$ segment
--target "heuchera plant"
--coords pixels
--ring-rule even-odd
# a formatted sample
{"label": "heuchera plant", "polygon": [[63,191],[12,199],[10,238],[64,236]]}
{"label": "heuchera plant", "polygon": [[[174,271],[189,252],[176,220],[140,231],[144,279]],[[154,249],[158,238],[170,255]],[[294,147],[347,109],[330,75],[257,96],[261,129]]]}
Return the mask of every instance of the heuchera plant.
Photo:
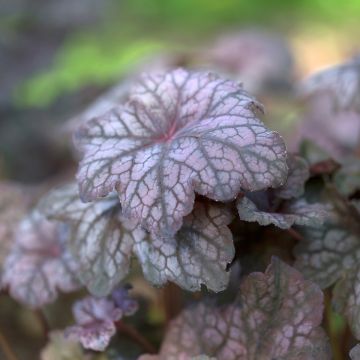
{"label": "heuchera plant", "polygon": [[[15,212],[0,207],[2,224],[0,228],[1,254],[5,259],[1,276],[2,287],[16,300],[38,311],[56,299],[60,293],[80,290],[72,308],[75,322],[63,331],[52,329],[48,344],[41,354],[43,360],[65,359],[100,359],[97,352],[103,352],[103,358],[170,360],[210,359],[227,360],[326,360],[332,358],[332,349],[322,322],[332,303],[334,310],[346,318],[355,339],[360,340],[360,162],[353,147],[346,149],[334,140],[336,161],[316,146],[305,143],[297,154],[287,152],[284,141],[278,133],[268,129],[262,121],[264,107],[236,82],[211,73],[177,69],[145,74],[108,101],[89,109],[72,124],[76,129],[73,140],[80,158],[75,182],[64,184],[44,194],[32,209],[22,201]],[[319,92],[327,104],[337,104],[324,110],[332,114],[347,111],[359,115],[359,100],[354,94],[357,59],[354,62],[323,73],[303,84],[300,100],[312,102],[302,116],[319,117],[313,113]],[[139,322],[147,306],[136,284],[133,298],[124,283],[132,280],[140,267],[146,280],[156,287],[164,286],[163,297],[174,307],[182,298],[191,304],[185,308],[181,305],[166,318],[166,330],[161,337],[142,335],[133,324]],[[123,355],[124,348],[115,346],[123,335],[138,346],[131,355]],[[360,359],[359,345],[354,344],[349,356],[353,359]],[[346,99],[341,92],[342,86],[347,89]],[[18,193],[21,189],[11,185]]]}

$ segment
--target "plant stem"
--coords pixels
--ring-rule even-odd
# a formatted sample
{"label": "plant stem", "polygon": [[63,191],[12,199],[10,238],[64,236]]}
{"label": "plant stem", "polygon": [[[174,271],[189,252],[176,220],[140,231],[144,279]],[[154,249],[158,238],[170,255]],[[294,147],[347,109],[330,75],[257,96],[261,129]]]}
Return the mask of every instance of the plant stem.
{"label": "plant stem", "polygon": [[47,339],[50,328],[48,322],[44,313],[40,308],[39,310],[35,310],[34,313],[37,318],[40,325],[45,339]]}
{"label": "plant stem", "polygon": [[5,356],[6,359],[9,360],[18,360],[15,354],[11,348],[11,347],[4,336],[0,330],[0,347]]}
{"label": "plant stem", "polygon": [[153,354],[157,352],[155,347],[144,337],[133,327],[119,320],[116,324],[118,330],[130,338],[135,342],[139,344],[142,348],[142,349],[148,353]]}
{"label": "plant stem", "polygon": [[167,326],[169,322],[179,314],[183,306],[182,292],[178,286],[172,283],[167,283],[164,287],[161,292],[161,298],[165,312],[165,326]]}
{"label": "plant stem", "polygon": [[290,229],[287,229],[287,232],[295,239],[299,241],[304,241],[304,239],[302,235],[297,232],[297,231],[292,228],[288,228]]}
{"label": "plant stem", "polygon": [[349,325],[346,325],[342,335],[342,342],[341,346],[342,354],[348,354],[348,353],[350,349],[350,345],[352,337],[352,334]]}

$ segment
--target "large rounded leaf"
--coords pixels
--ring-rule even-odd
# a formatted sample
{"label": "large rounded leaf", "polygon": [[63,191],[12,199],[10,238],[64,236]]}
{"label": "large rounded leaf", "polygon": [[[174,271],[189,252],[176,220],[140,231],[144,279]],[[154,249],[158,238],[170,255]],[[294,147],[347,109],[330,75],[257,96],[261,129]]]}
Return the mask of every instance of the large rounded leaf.
{"label": "large rounded leaf", "polygon": [[171,236],[181,227],[183,217],[192,211],[195,192],[219,201],[229,201],[234,199],[241,189],[251,191],[280,186],[285,181],[287,172],[285,144],[277,133],[269,131],[256,116],[262,107],[237,84],[208,73],[192,73],[180,69],[165,73],[144,75],[134,88],[127,103],[85,124],[77,133],[76,143],[84,154],[77,176],[82,198],[87,201],[105,196],[114,189],[118,191],[125,216],[138,220],[146,229],[156,234]]}

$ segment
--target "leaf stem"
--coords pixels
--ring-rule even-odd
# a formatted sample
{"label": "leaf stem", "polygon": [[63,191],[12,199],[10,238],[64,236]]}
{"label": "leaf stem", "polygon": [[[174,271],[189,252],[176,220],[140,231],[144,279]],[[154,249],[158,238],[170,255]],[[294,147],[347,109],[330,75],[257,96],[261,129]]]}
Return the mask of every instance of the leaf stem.
{"label": "leaf stem", "polygon": [[349,325],[346,325],[345,329],[343,330],[341,347],[342,353],[343,354],[348,354],[348,353],[350,349],[350,345],[352,337],[352,334]]}
{"label": "leaf stem", "polygon": [[45,338],[47,339],[50,329],[48,322],[44,313],[43,310],[39,309],[38,310],[34,310],[34,313],[41,327],[44,337]]}
{"label": "leaf stem", "polygon": [[142,348],[142,349],[148,353],[153,354],[157,352],[155,347],[144,337],[133,327],[119,320],[116,324],[118,330],[122,333],[130,338],[135,342],[139,344]]}
{"label": "leaf stem", "polygon": [[292,228],[288,228],[290,229],[287,229],[287,232],[295,239],[299,241],[304,241],[304,239],[302,235],[298,232]]}
{"label": "leaf stem", "polygon": [[11,348],[5,337],[0,330],[0,347],[2,350],[7,360],[18,360],[15,354]]}
{"label": "leaf stem", "polygon": [[167,327],[170,321],[174,318],[180,313],[183,306],[182,292],[178,286],[172,283],[167,283],[161,291],[161,298],[165,312],[165,326]]}

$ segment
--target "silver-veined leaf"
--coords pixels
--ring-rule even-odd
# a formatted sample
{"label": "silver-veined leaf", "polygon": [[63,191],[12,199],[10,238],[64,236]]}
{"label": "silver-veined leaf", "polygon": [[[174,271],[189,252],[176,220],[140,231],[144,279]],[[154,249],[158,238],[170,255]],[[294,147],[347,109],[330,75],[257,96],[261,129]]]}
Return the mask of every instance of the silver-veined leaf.
{"label": "silver-veined leaf", "polygon": [[79,277],[92,293],[99,295],[108,294],[128,273],[132,254],[136,255],[147,279],[156,285],[161,285],[168,281],[172,281],[189,290],[199,290],[203,284],[213,291],[219,291],[225,288],[229,279],[229,274],[226,270],[227,266],[232,260],[235,252],[231,233],[227,226],[231,219],[231,213],[223,206],[205,203],[196,203],[193,212],[185,217],[182,228],[174,235],[170,237],[158,237],[152,236],[132,221],[123,217],[121,207],[116,196],[111,196],[89,203],[83,203],[80,199],[75,185],[70,185],[54,191],[44,198],[40,207],[49,217],[69,223],[71,230],[71,248],[80,265]]}
{"label": "silver-veined leaf", "polygon": [[359,266],[360,256],[360,216],[359,209],[345,199],[337,195],[333,191],[331,201],[333,208],[331,215],[322,226],[312,227],[306,227],[298,228],[305,241],[300,242],[295,250],[296,260],[295,266],[300,269],[306,277],[318,283],[323,289],[335,284],[333,295],[333,303],[336,310],[346,315],[349,323],[355,336],[360,340],[360,299],[358,289],[360,285],[360,270]]}
{"label": "silver-veined leaf", "polygon": [[331,357],[327,338],[320,325],[322,319],[323,303],[323,296],[319,287],[313,283],[305,280],[299,272],[278,260],[274,258],[265,273],[253,273],[246,277],[241,284],[238,301],[233,304],[219,308],[201,303],[184,311],[171,323],[157,359],[162,360],[182,359],[189,360],[196,356],[203,354],[216,357],[217,360],[257,360],[261,359],[302,360],[327,360]]}
{"label": "silver-veined leaf", "polygon": [[77,176],[81,197],[88,202],[107,195],[115,189],[119,195],[125,216],[136,220],[147,230],[156,235],[171,236],[181,227],[183,217],[192,211],[195,196],[195,192],[217,201],[229,201],[234,199],[241,190],[254,191],[282,185],[287,175],[286,150],[282,138],[276,133],[268,130],[256,116],[263,108],[235,82],[222,79],[211,73],[191,72],[179,69],[169,72],[143,75],[130,94],[130,100],[125,104],[87,123],[77,131],[76,144],[84,154]]}
{"label": "silver-veined leaf", "polygon": [[306,200],[302,198],[286,202],[276,209],[272,209],[268,201],[266,193],[263,192],[259,193],[250,193],[237,200],[237,208],[241,221],[257,222],[261,225],[264,226],[272,224],[283,229],[287,229],[295,225],[320,226],[323,222],[327,215],[327,211],[323,204],[309,204]]}

